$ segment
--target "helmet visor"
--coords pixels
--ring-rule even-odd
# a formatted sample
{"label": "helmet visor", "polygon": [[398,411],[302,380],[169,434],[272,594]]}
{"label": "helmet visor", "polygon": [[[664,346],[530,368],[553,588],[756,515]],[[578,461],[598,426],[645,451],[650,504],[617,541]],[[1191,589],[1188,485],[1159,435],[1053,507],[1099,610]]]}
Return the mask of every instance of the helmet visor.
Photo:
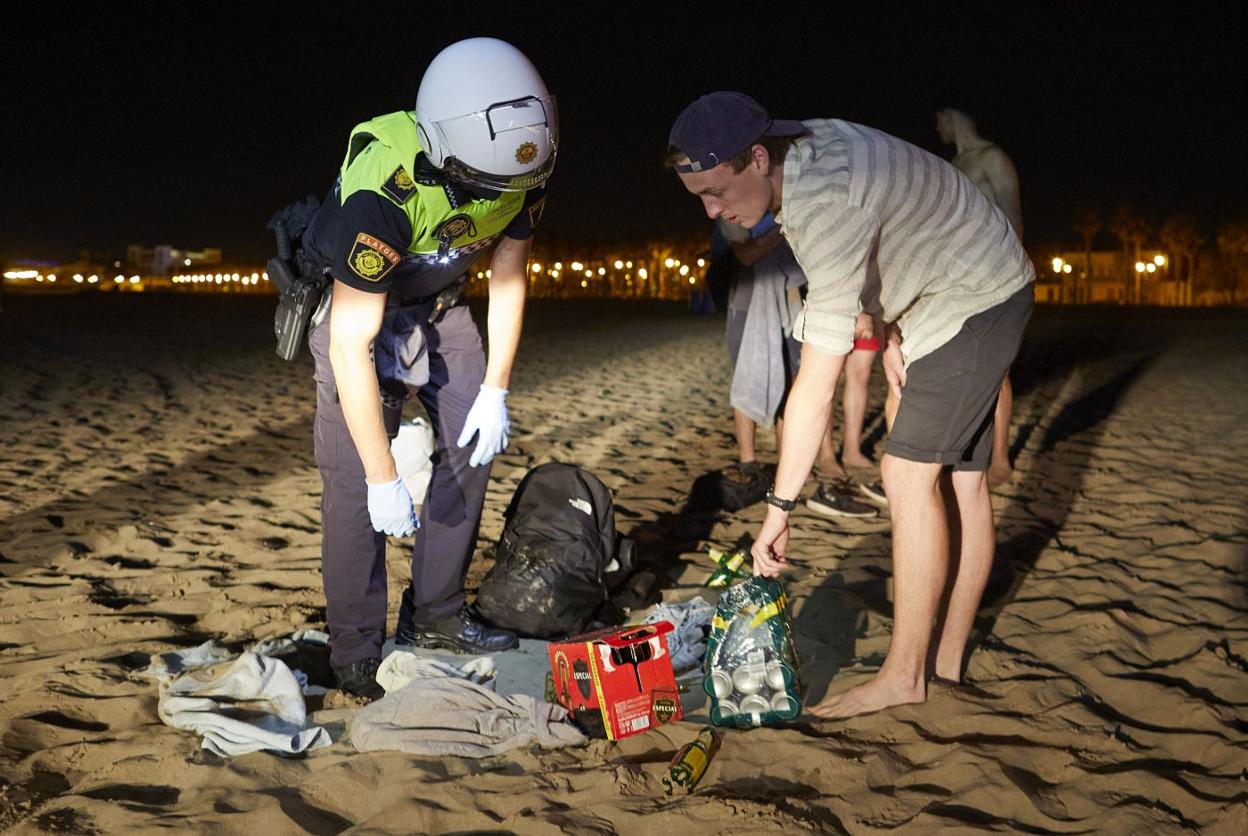
{"label": "helmet visor", "polygon": [[477,112],[433,122],[446,151],[443,167],[448,175],[459,181],[491,190],[510,192],[530,190],[544,183],[553,170],[558,142],[558,120],[554,96],[532,97],[496,104]]}

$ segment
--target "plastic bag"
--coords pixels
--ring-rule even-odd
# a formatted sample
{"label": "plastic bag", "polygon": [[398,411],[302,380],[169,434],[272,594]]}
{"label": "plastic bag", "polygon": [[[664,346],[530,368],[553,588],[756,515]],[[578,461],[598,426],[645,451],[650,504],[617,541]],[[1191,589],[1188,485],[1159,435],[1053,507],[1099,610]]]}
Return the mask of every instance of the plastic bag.
{"label": "plastic bag", "polygon": [[730,587],[721,595],[712,624],[704,665],[704,689],[711,698],[710,718],[715,725],[742,728],[766,725],[794,719],[800,714],[804,690],[783,586],[775,579],[756,577]]}

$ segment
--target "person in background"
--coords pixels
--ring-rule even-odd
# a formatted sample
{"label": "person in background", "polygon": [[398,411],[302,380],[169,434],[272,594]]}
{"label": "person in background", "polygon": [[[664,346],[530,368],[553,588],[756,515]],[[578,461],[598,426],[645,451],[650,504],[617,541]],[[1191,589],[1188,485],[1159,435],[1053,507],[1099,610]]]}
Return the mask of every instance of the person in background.
{"label": "person in background", "polygon": [[[727,312],[726,340],[733,369],[731,392],[735,432],[740,460],[735,467],[752,476],[763,476],[763,465],[756,460],[756,427],[776,424],[777,450],[782,446],[784,403],[800,363],[800,343],[792,336],[792,324],[799,309],[806,279],[769,213],[750,230],[722,219],[716,221],[717,234],[728,244],[734,261],[740,266],[730,288]],[[837,460],[830,425],[820,447],[818,468],[821,479],[807,506],[824,516],[868,518],[879,514],[876,508],[861,501],[848,475]]]}
{"label": "person in background", "polygon": [[[979,135],[975,121],[962,110],[946,106],[936,112],[936,130],[943,143],[955,145],[956,153],[951,163],[969,178],[994,205],[1003,212],[1021,241],[1023,237],[1023,224],[1019,180],[1015,167],[1006,153],[997,145]],[[1003,379],[995,409],[993,453],[987,476],[990,488],[1008,482],[1013,473],[1009,455],[1009,432],[1012,415],[1013,392],[1011,379],[1008,371]]]}

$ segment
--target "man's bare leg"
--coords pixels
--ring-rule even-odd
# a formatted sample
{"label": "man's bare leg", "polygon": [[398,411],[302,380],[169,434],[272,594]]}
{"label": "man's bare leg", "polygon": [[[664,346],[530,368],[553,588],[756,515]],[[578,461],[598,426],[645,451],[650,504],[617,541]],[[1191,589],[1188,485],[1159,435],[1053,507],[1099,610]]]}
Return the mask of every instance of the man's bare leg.
{"label": "man's bare leg", "polygon": [[848,475],[837,459],[835,445],[833,438],[835,422],[834,415],[835,410],[832,410],[827,428],[821,440],[816,466],[820,478],[835,480],[840,479],[847,479]]}
{"label": "man's bare leg", "polygon": [[876,464],[862,453],[862,432],[866,412],[869,381],[876,352],[858,349],[851,352],[846,361],[844,385],[842,396],[844,420],[844,445],[841,464],[850,468],[873,468]]}
{"label": "man's bare leg", "polygon": [[1008,371],[1001,386],[994,414],[994,433],[992,457],[987,473],[988,487],[995,487],[1009,481],[1013,472],[1009,457],[1009,433],[1012,416],[1012,384]]}
{"label": "man's bare leg", "polygon": [[810,710],[813,715],[826,718],[842,718],[874,712],[893,706],[924,701],[927,656],[936,616],[944,590],[948,560],[949,532],[945,503],[940,490],[941,465],[908,461],[886,453],[881,468],[892,516],[894,599],[894,626],[888,654],[878,674],[869,682],[827,699]]}
{"label": "man's bare leg", "polygon": [[960,682],[965,649],[992,565],[995,548],[995,532],[992,506],[985,473],[978,471],[955,471],[951,475],[961,534],[958,565],[944,615],[941,632],[936,638],[933,673],[942,680]]}
{"label": "man's bare leg", "polygon": [[755,440],[755,422],[742,412],[734,408],[734,429],[741,463],[748,463],[756,460]]}
{"label": "man's bare leg", "polygon": [[900,400],[894,394],[891,386],[887,389],[885,405],[885,418],[887,431],[891,434],[892,429],[900,406]]}

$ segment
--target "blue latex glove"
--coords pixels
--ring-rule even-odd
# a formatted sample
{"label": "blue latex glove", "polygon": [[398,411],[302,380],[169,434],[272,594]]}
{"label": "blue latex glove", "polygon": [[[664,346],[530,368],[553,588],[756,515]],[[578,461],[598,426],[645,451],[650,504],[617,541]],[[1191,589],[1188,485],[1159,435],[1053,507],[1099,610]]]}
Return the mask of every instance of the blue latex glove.
{"label": "blue latex glove", "polygon": [[367,503],[372,524],[375,530],[394,536],[404,537],[411,534],[421,525],[415,514],[413,500],[403,480],[399,478],[392,482],[376,484],[367,482]]}
{"label": "blue latex glove", "polygon": [[761,220],[753,227],[749,231],[750,237],[755,238],[761,237],[777,227],[774,216],[771,211],[767,211]]}
{"label": "blue latex glove", "polygon": [[486,464],[507,447],[510,426],[505,400],[508,390],[482,384],[478,395],[466,418],[465,424],[457,443],[458,448],[466,447],[475,433],[478,437],[477,445],[469,460],[470,467]]}

